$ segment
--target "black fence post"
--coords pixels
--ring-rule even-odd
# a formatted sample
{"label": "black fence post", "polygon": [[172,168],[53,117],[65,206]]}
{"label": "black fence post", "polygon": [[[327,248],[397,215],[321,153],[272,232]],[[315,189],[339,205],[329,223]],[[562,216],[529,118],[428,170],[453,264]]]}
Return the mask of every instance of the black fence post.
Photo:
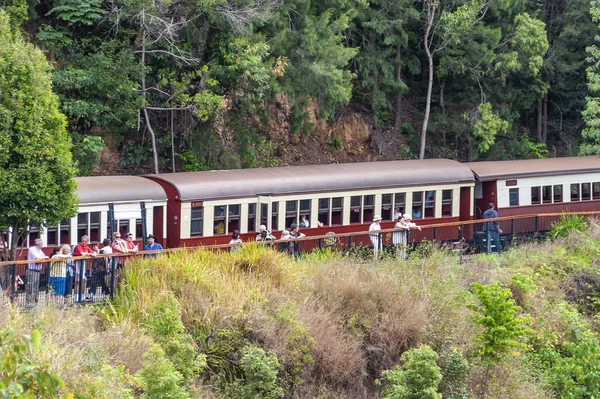
{"label": "black fence post", "polygon": [[11,268],[12,270],[12,274],[10,277],[12,288],[11,286],[11,291],[10,295],[11,299],[15,299],[14,298],[17,294],[17,289],[18,289],[17,285],[16,264],[12,264]]}
{"label": "black fence post", "polygon": [[353,236],[351,235],[349,236],[348,247],[351,248],[353,244]]}
{"label": "black fence post", "polygon": [[140,204],[141,214],[141,218],[142,238],[142,250],[144,246],[144,245],[147,235],[147,229],[146,222],[147,224],[146,211],[145,202],[141,200]]}
{"label": "black fence post", "polygon": [[535,231],[536,233],[539,232],[539,216],[535,216]]}
{"label": "black fence post", "polygon": [[115,284],[116,264],[116,258],[113,256],[109,258],[110,260],[110,299],[113,300],[114,298]]}
{"label": "black fence post", "polygon": [[323,248],[323,240],[321,237],[318,242],[318,246],[319,250],[322,250]]}
{"label": "black fence post", "polygon": [[434,227],[433,230],[433,240],[436,241],[437,241],[437,227]]}

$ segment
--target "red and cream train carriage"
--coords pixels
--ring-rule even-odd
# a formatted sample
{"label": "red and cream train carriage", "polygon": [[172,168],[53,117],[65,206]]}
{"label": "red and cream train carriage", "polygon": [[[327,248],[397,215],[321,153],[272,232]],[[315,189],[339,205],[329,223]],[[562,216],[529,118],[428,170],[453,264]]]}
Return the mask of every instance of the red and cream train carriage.
{"label": "red and cream train carriage", "polygon": [[[457,221],[472,218],[472,189],[475,180],[470,169],[462,163],[444,159],[398,161],[300,166],[235,170],[207,171],[151,175],[145,176],[163,186],[168,198],[167,218],[168,234],[166,245],[170,247],[228,243],[233,230],[239,230],[245,240],[254,239],[259,225],[264,223],[273,233],[286,229],[303,215],[307,216],[311,228],[302,229],[308,235],[321,235],[331,231],[341,233],[367,230],[375,215],[383,216],[382,228],[393,228],[393,215],[396,209],[400,212],[414,214],[416,223],[423,224]],[[323,227],[314,227],[321,223]]]}

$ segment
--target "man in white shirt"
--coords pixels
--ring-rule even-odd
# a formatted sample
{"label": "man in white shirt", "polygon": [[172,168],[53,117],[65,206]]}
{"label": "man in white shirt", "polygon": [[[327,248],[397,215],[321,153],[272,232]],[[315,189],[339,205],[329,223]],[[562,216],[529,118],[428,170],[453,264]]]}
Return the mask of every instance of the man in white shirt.
{"label": "man in white shirt", "polygon": [[[43,264],[44,263],[30,263],[27,265],[26,276],[26,298],[28,306],[32,306],[38,302],[40,279],[40,274]],[[28,260],[49,259],[42,250],[43,246],[43,240],[39,238],[35,240],[34,245],[28,249],[27,261]]]}

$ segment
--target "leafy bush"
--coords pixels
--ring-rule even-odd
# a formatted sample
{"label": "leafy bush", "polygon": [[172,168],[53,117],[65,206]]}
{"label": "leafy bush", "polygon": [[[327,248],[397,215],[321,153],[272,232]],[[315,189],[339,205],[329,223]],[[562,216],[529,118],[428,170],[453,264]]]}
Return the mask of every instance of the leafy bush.
{"label": "leafy bush", "polygon": [[440,384],[440,392],[443,394],[444,398],[451,399],[469,399],[466,388],[466,383],[469,373],[469,363],[457,349],[453,349],[447,354],[441,357],[444,364],[442,375],[442,380]]}
{"label": "leafy bush", "polygon": [[231,383],[225,386],[225,397],[235,399],[253,399],[257,398],[268,399],[275,399],[284,397],[284,391],[278,382],[278,370],[280,366],[276,356],[272,354],[267,354],[260,348],[250,346],[243,349],[240,365],[244,377],[236,379]]}
{"label": "leafy bush", "polygon": [[182,375],[176,370],[174,365],[165,355],[165,353],[159,345],[152,345],[144,356],[144,367],[136,376],[139,384],[143,391],[141,399],[185,399],[190,397],[183,387],[184,379]]}
{"label": "leafy bush", "polygon": [[596,335],[589,328],[579,313],[568,305],[560,302],[556,307],[568,331],[560,336],[555,331],[545,330],[539,335],[533,351],[529,355],[532,363],[550,385],[559,398],[591,398],[600,397],[600,344]]}
{"label": "leafy bush", "polygon": [[382,373],[382,381],[376,382],[384,387],[382,394],[383,399],[441,399],[443,395],[437,392],[438,385],[442,379],[442,375],[439,367],[436,363],[438,356],[429,346],[424,345],[416,349],[405,352],[400,359],[405,364],[402,366],[397,366],[392,370],[387,370]]}
{"label": "leafy bush", "polygon": [[186,333],[181,317],[180,311],[176,299],[170,296],[165,296],[153,307],[149,309],[143,323],[154,338],[160,343],[166,354],[184,378],[189,379],[193,374],[201,369],[205,358],[197,356],[197,348],[191,336]]}
{"label": "leafy bush", "polygon": [[[60,390],[64,388],[64,382],[55,374],[51,372],[49,365],[35,364],[35,352],[39,350],[41,345],[41,334],[39,330],[33,330],[31,336],[18,337],[12,327],[0,331],[0,397],[5,398],[54,398],[59,396]],[[63,397],[67,398],[68,394],[64,393]]]}
{"label": "leafy bush", "polygon": [[585,220],[583,215],[561,215],[561,219],[557,222],[553,222],[551,225],[551,229],[549,233],[550,238],[555,239],[560,237],[564,237],[568,236],[572,232],[582,232],[586,230],[588,226]]}
{"label": "leafy bush", "polygon": [[475,340],[479,343],[478,354],[484,362],[495,363],[501,360],[504,355],[512,349],[523,349],[528,347],[519,340],[531,331],[526,325],[529,321],[528,317],[515,315],[522,310],[519,306],[516,306],[513,299],[509,299],[512,294],[510,289],[501,287],[497,282],[485,286],[478,283],[473,283],[472,288],[481,305],[470,304],[466,306],[475,312],[470,318],[485,329],[483,333],[475,334]]}

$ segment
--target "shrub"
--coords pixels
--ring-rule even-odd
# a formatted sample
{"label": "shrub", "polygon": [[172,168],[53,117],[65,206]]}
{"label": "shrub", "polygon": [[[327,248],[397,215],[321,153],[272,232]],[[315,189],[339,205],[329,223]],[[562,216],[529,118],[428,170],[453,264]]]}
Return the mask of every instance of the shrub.
{"label": "shrub", "polygon": [[236,379],[231,383],[225,386],[225,397],[235,399],[253,399],[257,398],[268,399],[275,399],[284,397],[284,391],[278,382],[278,370],[280,366],[276,356],[272,354],[266,354],[262,349],[251,346],[243,349],[240,362],[240,367],[243,373],[243,377]]}
{"label": "shrub", "polygon": [[[0,331],[0,397],[5,398],[53,398],[58,397],[60,389],[64,388],[64,382],[55,374],[51,372],[49,365],[35,364],[35,353],[41,347],[41,334],[39,330],[33,330],[31,336],[18,337],[12,327]],[[64,394],[65,399],[69,396]]]}
{"label": "shrub", "polygon": [[136,374],[136,378],[143,391],[141,399],[184,399],[189,398],[189,395],[183,387],[184,378],[175,368],[173,364],[165,355],[165,353],[159,345],[152,345],[143,357],[144,361],[144,366],[142,370]]}
{"label": "shrub", "polygon": [[442,375],[442,380],[440,386],[440,392],[443,394],[444,398],[451,399],[469,399],[466,388],[466,384],[469,372],[469,363],[457,349],[453,349],[449,353],[442,357],[444,364]]}
{"label": "shrub", "polygon": [[438,356],[429,346],[424,345],[416,349],[405,352],[400,359],[405,364],[402,366],[397,366],[392,370],[387,370],[382,373],[382,382],[377,380],[377,383],[384,386],[382,393],[382,397],[386,399],[441,399],[442,395],[436,390],[442,378],[441,370],[436,363]]}
{"label": "shrub", "polygon": [[572,232],[581,232],[585,231],[589,227],[584,219],[583,215],[561,215],[561,219],[557,222],[553,222],[551,225],[551,229],[549,233],[550,238],[555,239],[560,237],[564,237],[568,236]]}

